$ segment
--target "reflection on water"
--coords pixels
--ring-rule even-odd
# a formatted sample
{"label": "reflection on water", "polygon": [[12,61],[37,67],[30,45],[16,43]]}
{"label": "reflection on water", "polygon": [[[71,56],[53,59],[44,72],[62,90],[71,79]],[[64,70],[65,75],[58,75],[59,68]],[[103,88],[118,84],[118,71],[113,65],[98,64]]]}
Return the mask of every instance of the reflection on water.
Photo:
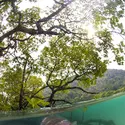
{"label": "reflection on water", "polygon": [[10,119],[6,120],[0,119],[0,125],[40,125],[42,120],[50,114],[52,116],[60,116],[67,119],[71,122],[77,121],[77,125],[125,125],[125,97],[124,95],[110,100],[105,100],[104,102],[100,102],[95,104],[89,105],[85,105],[85,103],[76,108],[70,109],[69,107],[66,111],[62,108],[60,113],[57,109],[57,112],[52,114],[52,112],[49,112],[49,109],[47,114],[46,112],[46,116],[41,115],[39,114],[38,116],[38,112],[31,117],[27,118],[28,117],[17,119]]}
{"label": "reflection on water", "polygon": [[93,119],[86,121],[82,124],[85,125],[116,125],[113,120],[105,121],[107,120],[98,119],[94,119],[92,120]]}

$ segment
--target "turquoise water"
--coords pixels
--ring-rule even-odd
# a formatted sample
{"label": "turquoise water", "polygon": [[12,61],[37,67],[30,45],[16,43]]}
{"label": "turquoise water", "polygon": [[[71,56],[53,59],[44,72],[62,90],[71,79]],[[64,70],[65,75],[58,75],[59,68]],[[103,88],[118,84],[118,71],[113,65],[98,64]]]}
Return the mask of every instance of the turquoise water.
{"label": "turquoise water", "polygon": [[[102,101],[104,102],[99,102],[95,104],[90,105],[90,104],[87,106],[84,105],[86,104],[80,105],[80,106],[76,108],[68,109],[68,111],[66,111],[54,114],[53,115],[61,116],[66,118],[72,122],[77,121],[77,124],[80,125],[125,125],[125,95],[118,97],[108,100]],[[42,115],[37,116],[36,114],[36,117],[34,117],[15,119],[16,120],[12,119],[4,120],[0,119],[0,125],[40,125],[41,122],[44,117],[47,117]],[[52,116],[52,113],[51,114]]]}

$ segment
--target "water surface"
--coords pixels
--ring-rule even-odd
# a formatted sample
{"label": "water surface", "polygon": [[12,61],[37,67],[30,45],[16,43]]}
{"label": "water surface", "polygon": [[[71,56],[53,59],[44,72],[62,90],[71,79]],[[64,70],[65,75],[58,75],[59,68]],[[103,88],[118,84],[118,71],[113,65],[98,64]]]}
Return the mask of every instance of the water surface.
{"label": "water surface", "polygon": [[[13,112],[11,118],[9,113],[8,118],[5,114],[4,118],[1,113],[0,117],[0,125],[40,125],[41,122],[43,118],[49,115],[54,115],[61,116],[65,118],[66,118],[72,122],[77,121],[77,124],[80,125],[125,125],[125,95],[121,95],[119,96],[114,96],[110,98],[103,99],[86,102],[79,103],[76,105],[72,106],[68,106],[64,108],[63,107],[59,109],[55,109],[49,110],[51,109],[46,110],[43,112],[42,110],[36,111],[36,113],[29,112],[20,114],[19,112],[16,114],[13,114]],[[17,115],[17,118],[16,116]]]}

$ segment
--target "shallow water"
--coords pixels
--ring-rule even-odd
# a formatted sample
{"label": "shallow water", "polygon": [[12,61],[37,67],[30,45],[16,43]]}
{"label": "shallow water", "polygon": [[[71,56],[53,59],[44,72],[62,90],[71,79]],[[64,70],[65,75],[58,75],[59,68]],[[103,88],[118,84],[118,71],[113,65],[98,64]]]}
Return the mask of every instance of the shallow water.
{"label": "shallow water", "polygon": [[[77,124],[80,125],[125,125],[125,95],[121,95],[123,96],[118,97],[108,100],[108,99],[102,102],[101,101],[95,104],[92,103],[92,105],[85,106],[85,103],[81,104],[79,107],[75,108],[68,109],[68,111],[66,111],[58,113],[51,113],[51,115],[58,115],[63,117],[71,121],[72,122],[77,121]],[[15,119],[0,119],[0,125],[40,125],[41,122],[44,117],[47,117],[42,114],[38,115],[38,112],[35,117],[35,115],[32,117],[27,118],[27,116],[23,118],[18,119],[18,118],[14,120]],[[48,110],[48,114],[45,115],[49,115],[49,111]]]}

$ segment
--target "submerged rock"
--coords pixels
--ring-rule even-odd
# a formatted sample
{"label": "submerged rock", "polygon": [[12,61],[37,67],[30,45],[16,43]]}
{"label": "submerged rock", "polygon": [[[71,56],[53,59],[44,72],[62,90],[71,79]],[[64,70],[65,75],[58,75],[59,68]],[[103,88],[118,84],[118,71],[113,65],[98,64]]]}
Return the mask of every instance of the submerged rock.
{"label": "submerged rock", "polygon": [[45,117],[41,123],[40,125],[72,125],[72,123],[66,119],[61,117],[53,116],[48,116],[50,117]]}

